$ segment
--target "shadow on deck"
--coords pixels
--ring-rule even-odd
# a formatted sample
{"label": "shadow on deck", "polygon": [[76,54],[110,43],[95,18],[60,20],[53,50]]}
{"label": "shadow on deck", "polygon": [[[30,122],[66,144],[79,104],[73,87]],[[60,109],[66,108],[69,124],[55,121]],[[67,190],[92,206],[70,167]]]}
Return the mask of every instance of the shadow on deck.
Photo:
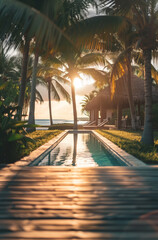
{"label": "shadow on deck", "polygon": [[8,240],[9,239],[18,239],[22,240],[27,239],[84,239],[88,240],[113,239],[158,239],[158,168],[146,167],[141,167],[137,168],[131,167],[93,167],[89,168],[57,167],[27,167],[19,168],[8,168],[0,170],[0,239]]}

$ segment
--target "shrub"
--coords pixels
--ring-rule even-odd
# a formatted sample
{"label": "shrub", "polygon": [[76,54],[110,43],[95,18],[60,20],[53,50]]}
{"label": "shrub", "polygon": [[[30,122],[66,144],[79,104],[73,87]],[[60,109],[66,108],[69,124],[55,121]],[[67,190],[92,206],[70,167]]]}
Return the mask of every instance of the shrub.
{"label": "shrub", "polygon": [[23,148],[26,146],[28,141],[33,141],[33,140],[25,135],[26,134],[25,129],[28,125],[26,121],[17,121],[16,118],[17,107],[10,106],[6,106],[3,102],[4,101],[0,101],[0,154],[0,163],[10,163],[15,161],[17,157],[18,152]]}

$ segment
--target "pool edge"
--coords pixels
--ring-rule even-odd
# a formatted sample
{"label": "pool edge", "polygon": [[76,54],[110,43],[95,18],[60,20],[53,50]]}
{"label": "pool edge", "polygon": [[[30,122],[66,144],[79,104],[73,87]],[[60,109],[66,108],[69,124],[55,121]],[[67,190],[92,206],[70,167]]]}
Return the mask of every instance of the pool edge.
{"label": "pool edge", "polygon": [[[70,131],[66,130],[64,131],[46,143],[42,145],[38,148],[31,152],[29,155],[22,158],[18,161],[14,163],[14,165],[19,166],[34,166],[36,161],[36,159],[38,163],[40,161],[40,157],[47,153],[50,149],[55,147],[68,133]],[[37,160],[38,157],[39,160]]]}
{"label": "pool edge", "polygon": [[76,130],[78,131],[70,130],[66,130],[61,133],[49,141],[30,153],[31,154],[27,156],[14,163],[14,165],[19,166],[36,166],[37,163],[41,161],[41,158],[43,158],[43,154],[46,154],[52,149],[64,138],[65,138],[68,133],[79,133],[83,132],[86,133],[88,132],[93,134],[104,146],[112,155],[118,159],[126,164],[128,166],[121,166],[124,167],[130,167],[149,166],[143,162],[132,155],[126,152],[120,148],[115,144],[94,130]]}
{"label": "pool edge", "polygon": [[112,154],[122,161],[128,166],[138,167],[143,166],[149,166],[142,161],[130,154],[125,151],[109,140],[105,137],[100,134],[94,130],[91,131],[98,140],[101,141],[105,148]]}

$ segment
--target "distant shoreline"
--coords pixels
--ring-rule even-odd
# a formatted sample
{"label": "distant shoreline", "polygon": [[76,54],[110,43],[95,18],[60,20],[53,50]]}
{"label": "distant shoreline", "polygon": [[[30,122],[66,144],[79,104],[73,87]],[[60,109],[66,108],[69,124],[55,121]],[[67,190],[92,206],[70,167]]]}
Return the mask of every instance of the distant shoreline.
{"label": "distant shoreline", "polygon": [[[50,120],[48,119],[36,119],[35,122],[35,124],[39,125],[50,126]],[[59,124],[68,123],[72,123],[73,125],[73,120],[59,119],[53,119],[53,124]],[[84,120],[81,120],[81,118],[78,119],[78,124],[83,125],[81,124],[85,124],[88,120],[88,118],[86,121],[84,117]]]}

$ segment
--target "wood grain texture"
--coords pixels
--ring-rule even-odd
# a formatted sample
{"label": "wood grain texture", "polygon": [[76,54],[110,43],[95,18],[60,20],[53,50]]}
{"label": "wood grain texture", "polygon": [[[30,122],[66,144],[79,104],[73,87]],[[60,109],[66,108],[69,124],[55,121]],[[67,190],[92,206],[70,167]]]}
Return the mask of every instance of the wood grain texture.
{"label": "wood grain texture", "polygon": [[62,240],[71,239],[93,240],[113,239],[158,239],[158,168],[150,167],[94,167],[90,168],[60,167],[11,167],[0,169],[0,238],[5,240],[14,239],[24,240],[29,239],[37,240],[52,239]]}

